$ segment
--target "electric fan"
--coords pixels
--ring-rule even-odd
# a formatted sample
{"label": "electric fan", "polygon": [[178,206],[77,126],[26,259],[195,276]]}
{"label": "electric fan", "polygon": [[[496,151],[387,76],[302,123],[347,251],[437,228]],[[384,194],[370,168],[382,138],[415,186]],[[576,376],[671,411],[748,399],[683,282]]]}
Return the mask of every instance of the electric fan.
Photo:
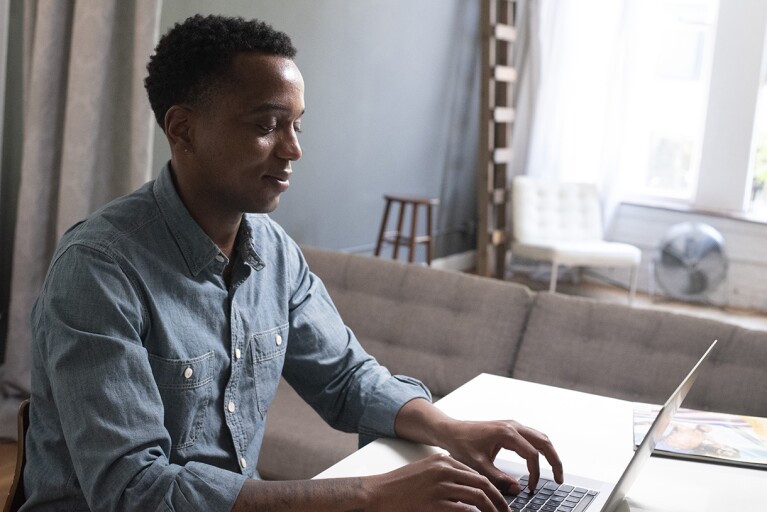
{"label": "electric fan", "polygon": [[715,228],[707,224],[686,222],[674,225],[667,231],[654,258],[654,276],[656,281],[669,296],[683,300],[706,300],[726,278],[728,265],[723,238]]}

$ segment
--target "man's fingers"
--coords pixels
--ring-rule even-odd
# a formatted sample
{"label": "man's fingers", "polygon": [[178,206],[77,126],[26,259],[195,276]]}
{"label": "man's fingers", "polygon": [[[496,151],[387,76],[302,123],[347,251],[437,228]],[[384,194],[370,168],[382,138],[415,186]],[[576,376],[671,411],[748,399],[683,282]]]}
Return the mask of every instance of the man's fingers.
{"label": "man's fingers", "polygon": [[449,481],[446,487],[449,499],[472,505],[484,512],[508,511],[508,506],[501,492],[492,484],[488,478],[469,466],[447,455],[438,455],[437,458],[451,466]]}
{"label": "man's fingers", "polygon": [[563,466],[560,458],[548,436],[534,429],[519,425],[518,430],[523,437],[539,452],[543,454],[552,469],[556,482],[561,484],[564,480]]}
{"label": "man's fingers", "polygon": [[516,495],[522,491],[522,487],[518,481],[514,477],[499,469],[491,462],[489,463],[483,463],[481,469],[481,473],[487,476],[493,485],[503,493]]}

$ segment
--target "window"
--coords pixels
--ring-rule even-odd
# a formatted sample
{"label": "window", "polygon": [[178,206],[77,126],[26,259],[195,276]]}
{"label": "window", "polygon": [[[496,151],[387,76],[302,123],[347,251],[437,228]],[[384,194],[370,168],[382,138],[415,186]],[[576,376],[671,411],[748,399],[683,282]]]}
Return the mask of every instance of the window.
{"label": "window", "polygon": [[767,219],[767,39],[765,40],[764,61],[762,65],[762,71],[755,118],[753,144],[754,148],[750,200],[750,213],[757,217]]}
{"label": "window", "polygon": [[638,67],[634,80],[638,85],[634,87],[632,102],[635,106],[627,121],[633,126],[628,144],[634,147],[626,153],[636,160],[625,165],[634,171],[630,189],[641,195],[690,201],[694,197],[704,129],[708,87],[712,59],[717,0],[667,0],[650,2],[644,7],[647,11],[642,22],[645,29],[640,32],[635,51]]}

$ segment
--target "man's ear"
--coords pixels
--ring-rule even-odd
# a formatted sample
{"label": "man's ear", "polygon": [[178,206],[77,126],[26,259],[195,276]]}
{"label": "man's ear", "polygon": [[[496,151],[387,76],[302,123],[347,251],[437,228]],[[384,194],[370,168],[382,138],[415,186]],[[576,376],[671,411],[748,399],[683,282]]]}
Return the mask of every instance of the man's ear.
{"label": "man's ear", "polygon": [[181,105],[174,105],[167,110],[164,120],[164,130],[170,146],[171,152],[177,154],[194,152],[192,132],[193,126],[192,112],[189,108]]}

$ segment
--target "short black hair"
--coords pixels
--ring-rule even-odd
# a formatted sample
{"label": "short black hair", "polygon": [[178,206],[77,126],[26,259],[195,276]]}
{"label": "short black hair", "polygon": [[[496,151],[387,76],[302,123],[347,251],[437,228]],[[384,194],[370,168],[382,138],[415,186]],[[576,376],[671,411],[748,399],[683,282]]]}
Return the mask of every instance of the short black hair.
{"label": "short black hair", "polygon": [[169,108],[180,103],[198,104],[206,99],[217,83],[225,80],[233,58],[237,53],[252,52],[294,58],[296,51],[289,36],[256,19],[246,20],[241,17],[209,16],[195,15],[172,27],[160,40],[147,66],[148,74],[144,82],[152,110],[159,125],[164,129],[164,117]]}

